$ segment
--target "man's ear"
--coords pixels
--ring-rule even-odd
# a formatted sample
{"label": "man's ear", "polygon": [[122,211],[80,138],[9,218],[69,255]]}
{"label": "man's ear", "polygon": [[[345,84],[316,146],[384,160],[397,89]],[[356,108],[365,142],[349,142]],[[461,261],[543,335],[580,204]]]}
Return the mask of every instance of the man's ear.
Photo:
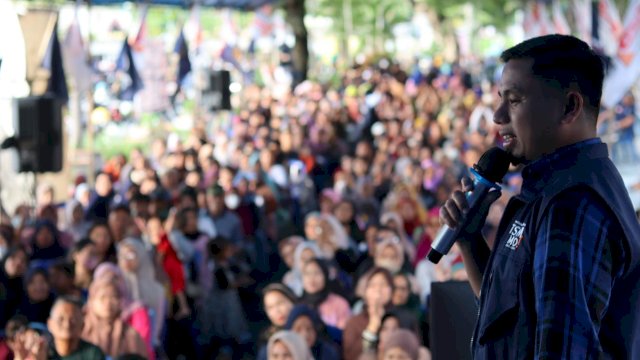
{"label": "man's ear", "polygon": [[584,110],[584,98],[582,94],[576,91],[569,91],[565,96],[565,104],[564,113],[561,119],[561,123],[566,124],[572,123],[578,119]]}

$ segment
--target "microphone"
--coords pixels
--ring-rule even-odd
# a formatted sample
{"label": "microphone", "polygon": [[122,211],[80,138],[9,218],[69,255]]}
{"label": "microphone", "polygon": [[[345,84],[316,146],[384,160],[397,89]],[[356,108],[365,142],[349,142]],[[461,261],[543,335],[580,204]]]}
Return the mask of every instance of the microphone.
{"label": "microphone", "polygon": [[[474,177],[474,190],[467,193],[466,196],[470,209],[482,202],[488,193],[492,190],[500,190],[501,186],[497,184],[502,181],[508,170],[511,160],[510,154],[498,147],[494,147],[483,154],[477,163],[470,170]],[[462,230],[466,227],[469,220],[472,219],[472,214],[464,215],[456,228],[449,228],[446,224],[440,229],[432,245],[427,257],[432,263],[437,264],[444,255],[448,253],[455,242],[459,237]]]}

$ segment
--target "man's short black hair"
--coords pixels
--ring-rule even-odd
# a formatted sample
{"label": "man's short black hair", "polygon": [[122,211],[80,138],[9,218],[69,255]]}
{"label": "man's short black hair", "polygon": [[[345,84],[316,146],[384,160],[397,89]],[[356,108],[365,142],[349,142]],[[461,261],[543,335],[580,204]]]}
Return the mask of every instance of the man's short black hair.
{"label": "man's short black hair", "polygon": [[513,47],[506,50],[501,54],[500,59],[505,63],[514,59],[533,59],[532,73],[560,90],[574,89],[579,91],[585,98],[585,105],[597,114],[600,105],[604,75],[604,64],[601,57],[584,41],[572,36],[555,34],[537,37],[527,40]]}
{"label": "man's short black hair", "polygon": [[82,312],[83,305],[82,300],[76,297],[63,295],[56,298],[56,299],[50,310],[50,317],[51,315],[58,304],[71,304],[77,311]]}
{"label": "man's short black hair", "polygon": [[75,275],[75,270],[73,264],[73,263],[63,259],[57,261],[52,264],[49,270],[51,271],[54,270],[58,271],[67,277],[73,279]]}
{"label": "man's short black hair", "polygon": [[136,192],[132,197],[130,201],[130,203],[138,202],[149,203],[151,202],[151,200],[149,196],[141,193],[140,192]]}
{"label": "man's short black hair", "polygon": [[123,212],[124,212],[128,215],[131,215],[131,211],[129,205],[128,205],[124,203],[119,203],[111,207],[110,213]]}

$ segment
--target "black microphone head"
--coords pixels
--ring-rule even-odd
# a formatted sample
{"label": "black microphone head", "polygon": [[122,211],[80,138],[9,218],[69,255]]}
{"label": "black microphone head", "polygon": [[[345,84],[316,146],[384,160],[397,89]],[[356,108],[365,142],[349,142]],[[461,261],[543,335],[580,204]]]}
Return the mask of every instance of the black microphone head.
{"label": "black microphone head", "polygon": [[432,248],[431,248],[428,254],[427,255],[427,259],[431,262],[435,264],[437,264],[441,259],[444,255],[438,251]]}
{"label": "black microphone head", "polygon": [[498,147],[494,147],[485,152],[473,167],[480,175],[491,182],[498,183],[502,181],[508,170],[511,162],[511,156],[504,150]]}

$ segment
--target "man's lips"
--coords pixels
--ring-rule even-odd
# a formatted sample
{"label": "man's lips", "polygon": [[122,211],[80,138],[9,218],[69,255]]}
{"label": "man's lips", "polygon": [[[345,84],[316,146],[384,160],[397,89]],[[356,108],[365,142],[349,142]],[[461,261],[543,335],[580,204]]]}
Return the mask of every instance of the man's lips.
{"label": "man's lips", "polygon": [[502,137],[503,141],[503,145],[505,148],[511,146],[516,138],[516,136],[511,133],[507,132],[500,132],[500,134]]}

